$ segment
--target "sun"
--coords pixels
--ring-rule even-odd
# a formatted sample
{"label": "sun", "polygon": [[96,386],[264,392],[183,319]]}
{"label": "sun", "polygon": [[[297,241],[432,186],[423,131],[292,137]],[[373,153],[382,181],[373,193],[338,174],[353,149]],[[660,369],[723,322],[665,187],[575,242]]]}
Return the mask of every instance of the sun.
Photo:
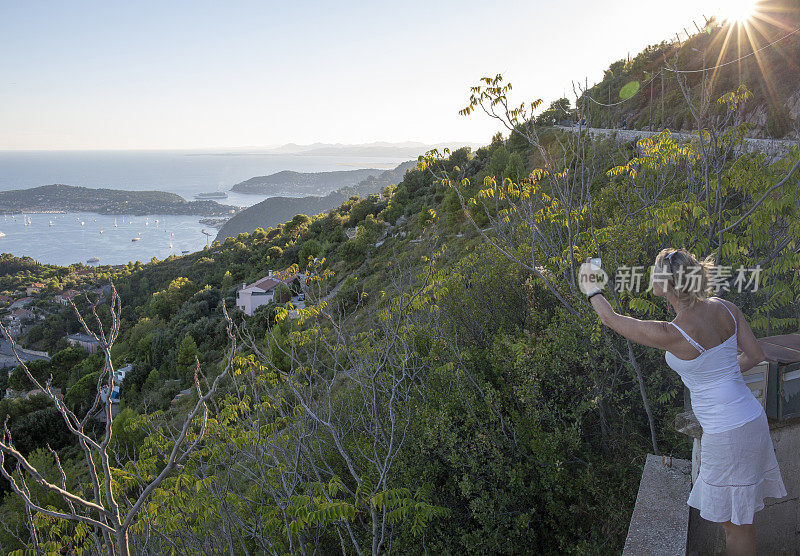
{"label": "sun", "polygon": [[731,22],[741,23],[745,23],[753,16],[756,11],[756,5],[758,0],[726,0],[722,8],[722,14],[724,18]]}

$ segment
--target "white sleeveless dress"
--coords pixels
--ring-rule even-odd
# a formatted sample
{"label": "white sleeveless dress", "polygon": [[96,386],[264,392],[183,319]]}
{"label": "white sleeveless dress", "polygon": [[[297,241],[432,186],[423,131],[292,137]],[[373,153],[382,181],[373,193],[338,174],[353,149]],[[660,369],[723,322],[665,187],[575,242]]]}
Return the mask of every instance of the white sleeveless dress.
{"label": "white sleeveless dress", "polygon": [[737,324],[733,335],[721,344],[709,349],[704,348],[673,322],[670,322],[700,354],[692,360],[682,360],[667,351],[665,355],[667,364],[678,373],[690,392],[693,410],[702,428],[699,474],[686,503],[700,510],[701,517],[712,522],[731,522],[737,525],[753,523],[754,513],[764,508],[764,497],[782,498],[787,495],[775,455],[765,411],[744,381],[738,361],[737,346],[738,325],[733,313],[723,304]]}

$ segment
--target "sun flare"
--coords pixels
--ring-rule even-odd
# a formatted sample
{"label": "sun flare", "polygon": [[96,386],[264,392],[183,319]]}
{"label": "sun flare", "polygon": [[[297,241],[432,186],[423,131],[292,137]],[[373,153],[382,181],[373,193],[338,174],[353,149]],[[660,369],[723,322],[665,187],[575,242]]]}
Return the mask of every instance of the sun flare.
{"label": "sun flare", "polygon": [[754,15],[756,8],[757,0],[727,0],[724,4],[722,10],[722,14],[724,18],[731,22],[744,23],[750,19]]}

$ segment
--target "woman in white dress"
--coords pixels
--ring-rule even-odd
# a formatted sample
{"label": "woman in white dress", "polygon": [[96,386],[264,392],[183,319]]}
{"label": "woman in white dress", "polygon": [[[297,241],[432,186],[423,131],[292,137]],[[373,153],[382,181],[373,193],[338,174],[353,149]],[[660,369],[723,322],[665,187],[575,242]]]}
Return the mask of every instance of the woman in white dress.
{"label": "woman in white dress", "polygon": [[582,266],[579,278],[582,284],[596,284],[583,288],[603,324],[634,342],[664,350],[667,364],[678,373],[691,394],[692,408],[702,427],[700,471],[686,503],[699,509],[702,518],[721,523],[725,531],[727,555],[755,555],[755,533],[752,514],[764,508],[764,497],[782,498],[787,495],[775,455],[764,409],[743,381],[742,373],[764,360],[764,354],[744,316],[735,304],[716,297],[708,297],[709,271],[714,266],[708,261],[698,261],[688,250],[662,249],[656,258],[651,286],[655,296],[665,297],[677,315],[672,322],[637,319],[615,313],[595,281],[588,279],[595,271],[587,263]]}

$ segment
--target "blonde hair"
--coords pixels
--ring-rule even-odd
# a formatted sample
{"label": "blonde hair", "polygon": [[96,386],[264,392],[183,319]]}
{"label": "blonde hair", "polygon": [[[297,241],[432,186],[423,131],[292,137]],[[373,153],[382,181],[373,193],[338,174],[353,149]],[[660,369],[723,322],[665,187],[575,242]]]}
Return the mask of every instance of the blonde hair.
{"label": "blonde hair", "polygon": [[658,254],[655,261],[655,267],[663,273],[660,278],[670,285],[677,298],[682,301],[688,301],[691,306],[697,301],[704,300],[711,294],[709,275],[714,267],[713,254],[699,261],[694,255],[685,249],[664,248]]}

